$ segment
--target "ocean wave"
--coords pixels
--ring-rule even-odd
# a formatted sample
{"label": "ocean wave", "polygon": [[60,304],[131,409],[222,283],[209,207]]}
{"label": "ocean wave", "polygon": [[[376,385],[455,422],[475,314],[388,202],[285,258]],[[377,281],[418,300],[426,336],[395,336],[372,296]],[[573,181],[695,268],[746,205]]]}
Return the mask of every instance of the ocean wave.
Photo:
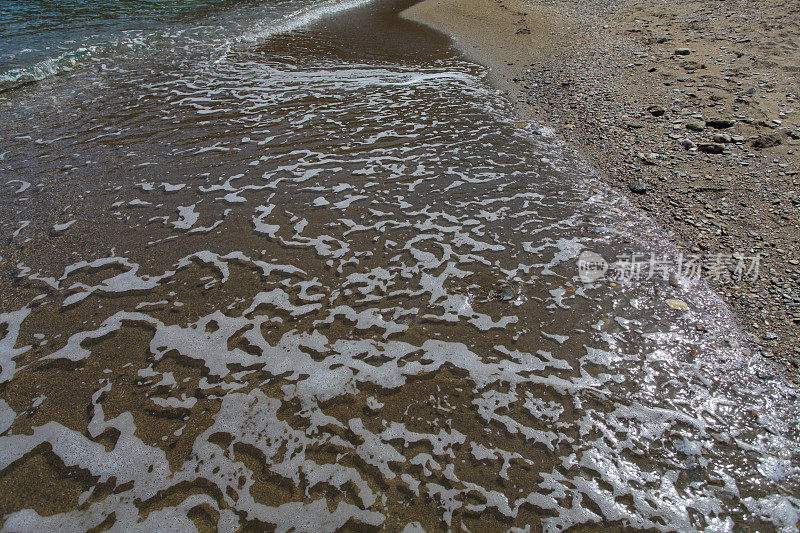
{"label": "ocean wave", "polygon": [[289,32],[318,21],[326,16],[357,7],[368,3],[372,0],[347,0],[343,1],[328,1],[314,4],[295,11],[277,20],[262,20],[251,30],[240,36],[238,41],[250,42]]}
{"label": "ocean wave", "polygon": [[[32,64],[13,68],[0,73],[0,93],[34,83],[70,72],[94,60],[113,56],[121,52],[151,44],[151,39],[161,34],[157,32],[153,35],[137,35],[107,42],[88,44],[64,51],[57,56],[46,58]],[[329,15],[364,5],[372,0],[329,0],[308,5],[279,17],[274,13],[266,17],[259,17],[258,21],[249,30],[235,38],[223,37],[222,58],[227,57],[227,53],[232,45],[238,42],[252,42],[272,36],[292,31],[312,23]],[[203,32],[199,35],[189,34],[183,38],[209,39],[209,44],[219,45],[214,35]],[[175,38],[176,34],[162,35],[162,37]]]}
{"label": "ocean wave", "polygon": [[136,38],[128,38],[117,42],[82,46],[76,49],[65,51],[59,56],[45,59],[28,66],[15,68],[0,74],[0,93],[44,80],[52,77],[70,72],[91,60],[115,54],[122,49],[130,49],[143,44],[143,40]]}
{"label": "ocean wave", "polygon": [[470,74],[455,72],[443,72],[439,73],[426,73],[414,75],[408,79],[397,83],[397,85],[416,85],[425,83],[454,82],[459,82],[468,85],[476,85],[482,82],[481,80]]}
{"label": "ocean wave", "polygon": [[27,67],[14,68],[0,75],[0,92],[37,82],[64,72],[71,71],[80,60],[92,55],[98,47],[96,46],[89,46],[66,52],[57,57],[45,59]]}

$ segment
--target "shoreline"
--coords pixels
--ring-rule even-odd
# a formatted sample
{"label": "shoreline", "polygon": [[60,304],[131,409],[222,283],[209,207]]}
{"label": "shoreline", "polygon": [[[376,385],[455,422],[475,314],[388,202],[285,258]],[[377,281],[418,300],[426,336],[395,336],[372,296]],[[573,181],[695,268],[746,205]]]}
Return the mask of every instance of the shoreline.
{"label": "shoreline", "polygon": [[[618,190],[674,236],[674,244],[689,256],[702,256],[704,264],[719,262],[703,274],[711,287],[723,298],[762,357],[778,363],[788,384],[799,387],[800,347],[800,156],[800,120],[793,106],[800,110],[800,53],[791,38],[800,30],[800,13],[781,0],[768,0],[757,5],[743,0],[710,5],[698,0],[683,0],[667,5],[655,0],[624,0],[612,6],[602,0],[423,0],[400,15],[445,33],[468,58],[489,68],[489,80],[513,102],[520,117],[549,127],[596,170],[601,181]],[[757,266],[759,276],[736,277],[736,269],[746,260]]]}
{"label": "shoreline", "polygon": [[[469,27],[482,41],[461,41],[470,58],[456,50],[445,33],[397,15],[419,0],[328,2],[290,0],[187,11],[193,30],[167,20],[153,50],[132,51],[28,89],[0,104],[8,133],[0,143],[4,183],[0,286],[7,289],[0,311],[0,509],[4,530],[151,530],[438,531],[780,530],[795,527],[800,509],[800,408],[795,391],[776,379],[784,375],[751,349],[728,305],[704,283],[660,274],[630,283],[602,259],[677,254],[670,233],[596,175],[595,156],[574,151],[579,144],[549,113],[566,111],[558,93],[539,93],[570,19],[542,7],[535,17],[494,0],[458,0],[459,17],[431,4],[455,28]],[[255,40],[239,41],[243,23]],[[517,117],[500,90],[517,102]],[[561,139],[539,123],[561,130]]]}

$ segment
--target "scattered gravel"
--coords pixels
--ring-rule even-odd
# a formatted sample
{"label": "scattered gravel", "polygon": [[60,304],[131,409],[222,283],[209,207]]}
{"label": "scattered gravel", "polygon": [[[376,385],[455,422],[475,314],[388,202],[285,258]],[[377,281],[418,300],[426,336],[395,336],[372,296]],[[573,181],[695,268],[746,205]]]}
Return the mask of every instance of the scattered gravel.
{"label": "scattered gravel", "polygon": [[709,2],[705,0],[678,0],[666,4],[659,0],[497,0],[500,7],[519,17],[520,28],[549,23],[551,46],[530,55],[527,71],[514,79],[516,87],[508,92],[540,122],[549,126],[592,161],[604,180],[626,193],[664,227],[672,229],[677,243],[689,253],[740,258],[760,256],[758,277],[738,277],[731,267],[709,283],[726,298],[763,354],[784,365],[787,377],[797,385],[800,351],[800,160],[797,153],[800,141],[800,100],[797,73],[800,51],[793,41],[800,32],[800,12],[794,2],[777,0]]}

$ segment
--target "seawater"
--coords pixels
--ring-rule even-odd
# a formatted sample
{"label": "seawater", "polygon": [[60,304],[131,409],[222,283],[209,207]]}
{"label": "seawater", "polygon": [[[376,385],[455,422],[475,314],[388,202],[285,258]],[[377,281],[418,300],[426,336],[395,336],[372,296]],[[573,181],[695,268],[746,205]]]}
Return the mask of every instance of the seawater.
{"label": "seawater", "polygon": [[[798,530],[798,455],[797,400],[749,350],[728,310],[706,286],[690,279],[582,280],[576,259],[586,250],[606,257],[676,255],[667,234],[600,183],[590,168],[553,137],[514,116],[508,102],[486,83],[486,71],[457,55],[444,37],[396,17],[402,3],[260,2],[2,3],[4,91],[0,95],[0,291],[0,507],[5,531],[216,530],[560,531],[569,529]],[[32,72],[63,57],[75,58],[42,76]]]}

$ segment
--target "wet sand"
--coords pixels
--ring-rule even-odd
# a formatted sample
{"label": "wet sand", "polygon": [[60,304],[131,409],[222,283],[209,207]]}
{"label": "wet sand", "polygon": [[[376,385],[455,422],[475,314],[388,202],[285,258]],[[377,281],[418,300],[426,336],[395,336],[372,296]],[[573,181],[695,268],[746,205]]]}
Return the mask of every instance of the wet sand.
{"label": "wet sand", "polygon": [[723,302],[702,284],[661,275],[637,284],[618,279],[581,280],[578,259],[582,252],[676,254],[664,232],[603,183],[557,139],[536,134],[484,80],[485,69],[464,60],[439,33],[393,16],[403,4],[379,3],[316,19],[315,23],[228,48],[170,53],[117,64],[117,71],[65,78],[0,108],[8,131],[4,171],[25,183],[7,181],[0,212],[8,237],[0,250],[9,294],[0,307],[0,510],[8,530],[189,530],[364,531],[508,530],[687,529],[723,526],[769,530],[791,527],[798,508],[798,412],[792,394],[760,378],[765,367],[748,352]]}
{"label": "wet sand", "polygon": [[761,256],[757,279],[737,279],[730,273],[709,272],[706,279],[735,311],[761,357],[779,362],[780,374],[797,387],[797,368],[800,363],[800,261],[798,246],[800,210],[798,101],[800,60],[797,39],[800,17],[796,4],[775,0],[760,2],[643,1],[503,0],[426,0],[405,11],[404,16],[430,25],[452,36],[461,50],[474,60],[490,67],[492,80],[517,105],[519,113],[551,127],[594,166],[603,180],[623,193],[673,234],[670,239],[690,255],[700,255],[713,269],[714,258],[723,257],[727,268],[739,258]]}

